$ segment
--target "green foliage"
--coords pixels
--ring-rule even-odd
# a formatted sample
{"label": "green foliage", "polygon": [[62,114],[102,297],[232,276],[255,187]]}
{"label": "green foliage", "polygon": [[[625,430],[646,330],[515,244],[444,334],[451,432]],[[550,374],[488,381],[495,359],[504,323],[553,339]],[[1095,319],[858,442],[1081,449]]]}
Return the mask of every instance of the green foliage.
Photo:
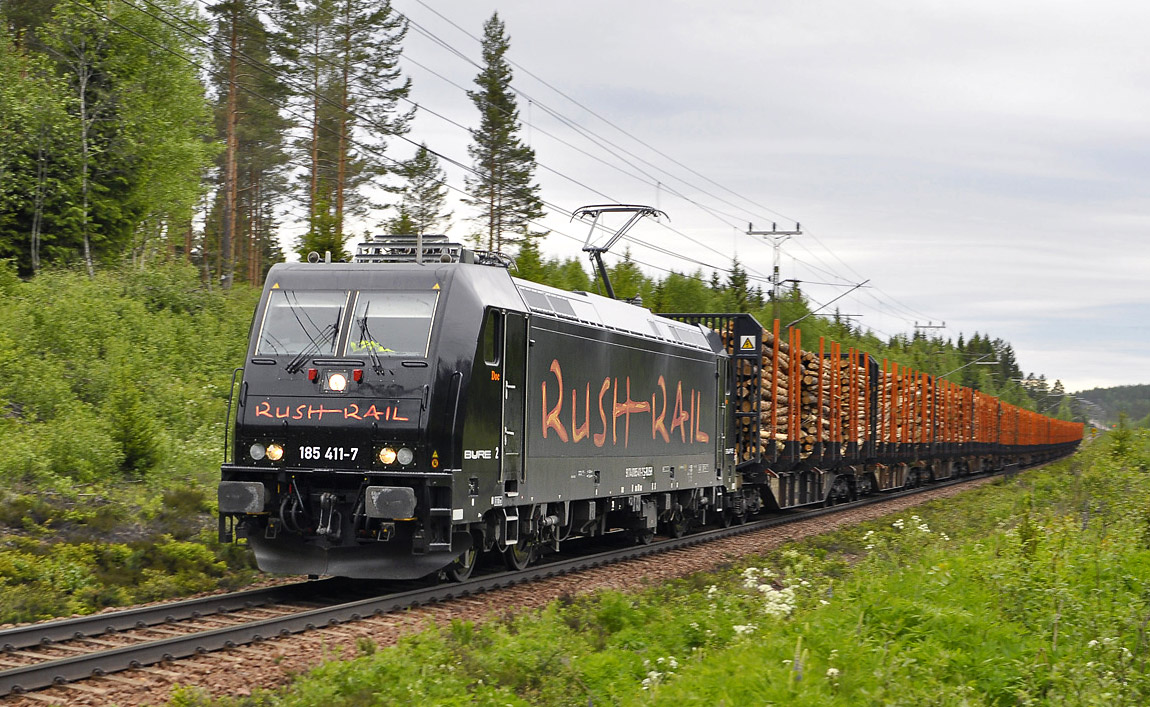
{"label": "green foliage", "polygon": [[446,175],[439,165],[436,156],[429,151],[425,144],[421,144],[415,156],[400,167],[398,172],[405,182],[400,189],[401,201],[398,207],[399,215],[388,231],[393,234],[424,234],[438,232],[439,224],[451,218],[451,212],[445,211],[447,194]]}
{"label": "green foliage", "polygon": [[1125,412],[1119,414],[1117,426],[1110,436],[1111,449],[1110,452],[1113,457],[1124,460],[1129,458],[1133,450],[1133,432],[1130,427],[1128,418]]}
{"label": "green foliage", "polygon": [[209,589],[226,574],[225,583],[250,575],[249,558],[231,546],[217,547],[211,537],[213,500],[206,491],[217,478],[222,451],[223,421],[232,369],[241,362],[257,291],[239,287],[228,294],[205,292],[191,267],[174,265],[98,273],[93,279],[74,271],[49,271],[29,281],[4,282],[7,292],[0,305],[0,497],[0,622],[95,610],[110,605]]}
{"label": "green foliage", "polygon": [[[41,262],[58,265],[82,261],[114,263],[127,254],[142,257],[164,250],[159,241],[171,230],[190,223],[192,212],[203,192],[202,174],[216,148],[205,138],[210,120],[207,101],[195,67],[178,56],[197,53],[189,36],[160,20],[126,4],[113,4],[94,10],[75,3],[58,3],[31,13],[10,3],[2,8],[7,21],[0,45],[0,256],[15,256],[23,275],[40,271]],[[194,23],[193,13],[179,0],[164,0],[164,10]],[[17,41],[7,27],[28,24]],[[169,48],[172,52],[155,52],[156,45]]]}

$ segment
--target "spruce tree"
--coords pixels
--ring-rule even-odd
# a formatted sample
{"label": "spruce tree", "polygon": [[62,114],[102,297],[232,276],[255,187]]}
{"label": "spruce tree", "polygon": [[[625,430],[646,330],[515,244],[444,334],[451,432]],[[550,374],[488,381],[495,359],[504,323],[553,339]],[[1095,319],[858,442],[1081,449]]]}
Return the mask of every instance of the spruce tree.
{"label": "spruce tree", "polygon": [[424,234],[440,230],[439,224],[450,218],[452,214],[445,210],[446,198],[445,174],[439,166],[438,159],[422,144],[415,156],[401,167],[397,172],[406,181],[400,188],[401,197],[400,212],[409,219],[413,227],[412,233]]}
{"label": "spruce tree", "polygon": [[474,175],[466,178],[469,197],[465,202],[481,211],[477,219],[483,230],[476,238],[481,245],[486,241],[487,250],[503,252],[506,246],[519,244],[529,239],[542,236],[544,232],[532,231],[530,224],[544,215],[538,185],[534,184],[535,152],[518,137],[519,121],[516,98],[511,87],[512,73],[505,56],[509,48],[509,40],[497,12],[484,24],[484,36],[482,42],[483,68],[475,79],[478,89],[467,93],[481,113],[480,127],[471,131],[473,142],[468,151],[473,161]]}

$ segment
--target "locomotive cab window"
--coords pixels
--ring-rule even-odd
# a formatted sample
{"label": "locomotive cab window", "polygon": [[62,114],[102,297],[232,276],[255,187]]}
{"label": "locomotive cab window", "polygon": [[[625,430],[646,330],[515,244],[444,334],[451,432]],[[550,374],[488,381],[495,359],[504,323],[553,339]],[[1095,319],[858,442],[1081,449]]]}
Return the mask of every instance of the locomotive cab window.
{"label": "locomotive cab window", "polygon": [[491,366],[500,364],[503,339],[503,315],[500,311],[492,309],[487,311],[482,335],[483,355],[485,363]]}
{"label": "locomotive cab window", "polygon": [[334,353],[341,320],[347,303],[348,295],[347,291],[299,291],[282,289],[271,291],[261,330],[256,353],[263,355],[295,355],[310,349],[318,355],[330,355]]}
{"label": "locomotive cab window", "polygon": [[437,291],[413,292],[358,292],[350,326],[347,347],[347,355],[361,355],[373,352],[378,355],[426,357],[438,295]]}

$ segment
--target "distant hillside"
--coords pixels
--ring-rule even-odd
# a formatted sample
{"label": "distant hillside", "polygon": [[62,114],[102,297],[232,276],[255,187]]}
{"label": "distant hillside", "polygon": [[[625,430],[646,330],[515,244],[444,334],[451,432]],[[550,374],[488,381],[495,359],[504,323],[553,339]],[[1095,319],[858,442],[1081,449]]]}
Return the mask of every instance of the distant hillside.
{"label": "distant hillside", "polygon": [[1116,422],[1120,413],[1125,412],[1132,422],[1138,422],[1150,416],[1150,385],[1131,385],[1106,388],[1099,388],[1078,392],[1077,396],[1095,403],[1103,408],[1106,412],[1106,422],[1111,423]]}

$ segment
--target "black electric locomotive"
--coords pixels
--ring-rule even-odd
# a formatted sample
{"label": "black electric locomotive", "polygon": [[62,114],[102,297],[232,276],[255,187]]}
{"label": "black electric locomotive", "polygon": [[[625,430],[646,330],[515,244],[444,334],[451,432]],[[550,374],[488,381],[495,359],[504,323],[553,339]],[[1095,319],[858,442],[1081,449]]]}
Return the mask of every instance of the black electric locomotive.
{"label": "black electric locomotive", "polygon": [[725,390],[729,357],[714,330],[653,315],[646,309],[588,293],[567,292],[519,280],[442,237],[418,241],[391,238],[361,245],[354,262],[279,264],[270,270],[255,318],[241,380],[233,388],[234,425],[219,490],[221,538],[245,537],[265,572],[371,578],[415,578],[442,571],[457,579],[468,576],[480,551],[501,551],[511,567],[525,567],[539,552],[569,538],[622,530],[645,542],[661,527],[673,534],[728,507],[723,492],[735,482]]}

